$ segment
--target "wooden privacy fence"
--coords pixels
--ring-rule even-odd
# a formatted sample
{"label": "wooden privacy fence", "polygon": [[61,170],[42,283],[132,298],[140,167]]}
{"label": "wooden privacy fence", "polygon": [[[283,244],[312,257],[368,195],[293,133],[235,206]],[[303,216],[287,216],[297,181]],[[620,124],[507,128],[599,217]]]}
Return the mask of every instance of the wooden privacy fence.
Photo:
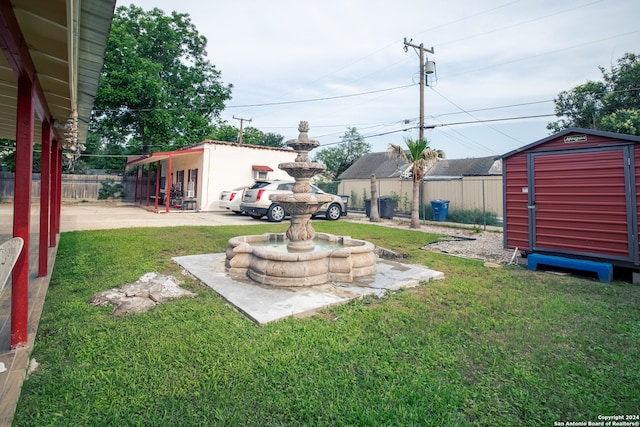
{"label": "wooden privacy fence", "polygon": [[458,179],[440,180],[431,180],[424,183],[425,204],[434,199],[442,199],[450,201],[449,210],[480,210],[493,213],[501,217],[503,213],[503,197],[502,176],[481,177],[473,176]]}
{"label": "wooden privacy fence", "polygon": [[[99,191],[105,183],[112,182],[115,184],[122,184],[125,196],[125,200],[133,200],[135,181],[135,177],[129,176],[107,175],[87,175],[63,174],[62,179],[62,200],[72,201],[73,200],[78,201],[85,200],[89,201],[98,200]],[[14,174],[11,172],[0,172],[0,196],[2,200],[13,199],[14,195]],[[40,198],[40,174],[35,172],[32,176],[32,198]]]}
{"label": "wooden privacy fence", "polygon": [[[501,175],[493,176],[471,176],[448,178],[434,178],[422,183],[422,203],[428,205],[431,200],[450,200],[448,211],[463,210],[480,210],[492,213],[501,218],[503,214],[503,188]],[[397,211],[407,213],[411,211],[413,181],[394,179],[377,179],[379,196],[398,196],[398,202]],[[365,199],[370,198],[370,179],[365,179],[342,180],[338,185],[338,194],[350,196],[349,207],[356,209],[364,209]]]}

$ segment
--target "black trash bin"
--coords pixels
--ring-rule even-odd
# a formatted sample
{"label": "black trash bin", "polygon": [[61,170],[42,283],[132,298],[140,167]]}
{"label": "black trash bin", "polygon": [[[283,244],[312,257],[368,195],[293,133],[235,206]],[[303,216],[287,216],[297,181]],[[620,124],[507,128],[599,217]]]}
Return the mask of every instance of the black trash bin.
{"label": "black trash bin", "polygon": [[431,202],[433,214],[434,221],[445,221],[448,214],[448,210],[449,200],[432,200]]}
{"label": "black trash bin", "polygon": [[393,219],[394,213],[397,206],[397,201],[392,198],[392,196],[382,196],[378,199],[379,203],[379,214],[381,218],[389,219]]}
{"label": "black trash bin", "polygon": [[369,199],[365,199],[365,213],[367,217],[370,217],[371,205],[371,200]]}

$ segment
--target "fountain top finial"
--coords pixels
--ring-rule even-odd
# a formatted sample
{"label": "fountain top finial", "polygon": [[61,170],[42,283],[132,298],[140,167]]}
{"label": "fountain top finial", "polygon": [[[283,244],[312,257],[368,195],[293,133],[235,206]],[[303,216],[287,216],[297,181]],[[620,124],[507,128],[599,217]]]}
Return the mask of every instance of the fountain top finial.
{"label": "fountain top finial", "polygon": [[308,162],[307,153],[311,150],[319,146],[319,142],[315,140],[310,140],[308,134],[309,129],[310,129],[308,121],[300,121],[298,128],[299,132],[300,132],[297,139],[293,139],[286,142],[286,145],[292,148],[297,151],[299,155],[296,161],[303,162]]}
{"label": "fountain top finial", "polygon": [[308,134],[309,128],[310,130],[309,123],[306,121],[300,121],[298,128],[299,132],[298,141],[301,142],[307,143],[309,140]]}

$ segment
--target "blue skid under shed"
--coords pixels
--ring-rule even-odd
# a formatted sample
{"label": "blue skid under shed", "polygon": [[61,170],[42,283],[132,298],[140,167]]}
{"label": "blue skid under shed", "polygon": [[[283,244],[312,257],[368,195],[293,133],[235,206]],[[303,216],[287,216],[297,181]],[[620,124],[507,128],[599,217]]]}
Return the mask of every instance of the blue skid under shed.
{"label": "blue skid under shed", "polygon": [[613,271],[613,265],[609,263],[599,262],[548,255],[538,254],[529,254],[527,258],[528,262],[528,269],[534,271],[536,270],[539,264],[541,265],[593,272],[597,274],[600,281],[608,283],[612,281]]}

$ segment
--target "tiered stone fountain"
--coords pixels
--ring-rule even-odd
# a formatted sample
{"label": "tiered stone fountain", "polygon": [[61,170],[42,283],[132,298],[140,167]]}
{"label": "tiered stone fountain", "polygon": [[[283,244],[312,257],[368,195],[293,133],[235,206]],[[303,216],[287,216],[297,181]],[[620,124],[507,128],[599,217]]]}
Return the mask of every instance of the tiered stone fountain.
{"label": "tiered stone fountain", "polygon": [[294,162],[283,163],[278,166],[295,179],[293,194],[277,195],[272,196],[272,200],[280,203],[291,216],[289,229],[284,234],[268,233],[263,235],[241,236],[230,239],[226,254],[226,267],[230,275],[246,276],[261,284],[275,286],[294,287],[318,285],[333,282],[351,282],[356,278],[375,274],[376,257],[372,243],[347,237],[315,232],[311,224],[311,217],[325,203],[331,201],[331,196],[323,194],[313,194],[309,185],[310,178],[326,169],[323,164],[310,162],[307,154],[320,144],[316,141],[308,138],[309,124],[303,120],[299,126],[299,135],[297,139],[287,141],[287,145],[294,149],[298,154]]}

